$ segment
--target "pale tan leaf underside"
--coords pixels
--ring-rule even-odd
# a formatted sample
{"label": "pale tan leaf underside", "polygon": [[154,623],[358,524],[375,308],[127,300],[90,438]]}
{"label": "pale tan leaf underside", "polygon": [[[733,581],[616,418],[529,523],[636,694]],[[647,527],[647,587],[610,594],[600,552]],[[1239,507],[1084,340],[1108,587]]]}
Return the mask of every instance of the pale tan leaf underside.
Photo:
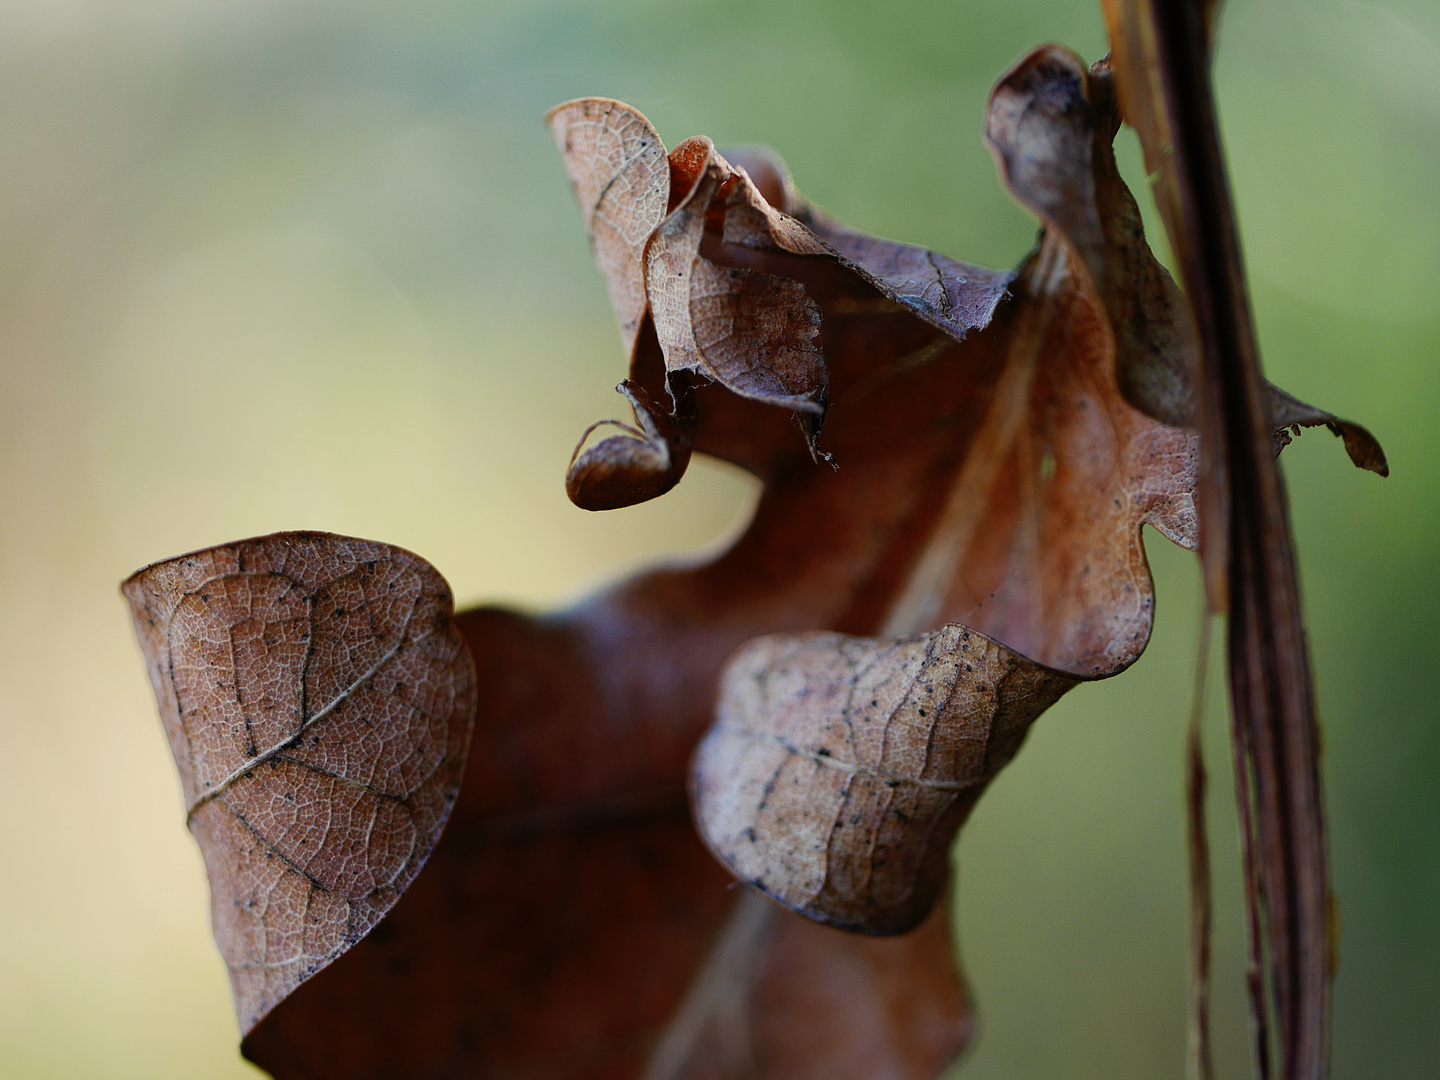
{"label": "pale tan leaf underside", "polygon": [[711,845],[736,874],[796,911],[829,924],[876,934],[911,928],[928,912],[944,877],[952,827],[944,819],[965,814],[988,780],[1012,757],[1031,721],[1076,683],[1075,677],[1042,668],[985,636],[957,625],[907,639],[869,639],[824,632],[758,638],[745,646],[724,670],[717,720],[696,751],[693,794],[698,824]]}
{"label": "pale tan leaf underside", "polygon": [[669,167],[665,148],[648,120],[627,106],[601,97],[565,102],[551,110],[546,119],[561,154],[593,244],[596,258],[604,273],[627,352],[632,350],[646,306],[641,260],[646,242],[666,213],[669,190]]}
{"label": "pale tan leaf underside", "polygon": [[400,897],[432,851],[458,791],[477,699],[474,668],[463,640],[451,624],[453,600],[444,579],[422,559],[395,547],[320,533],[286,533],[213,548],[151,565],[123,583],[164,723],[180,773],[190,825],[207,863],[216,940],[229,969],[240,1027],[246,1033],[286,995],[367,933]]}

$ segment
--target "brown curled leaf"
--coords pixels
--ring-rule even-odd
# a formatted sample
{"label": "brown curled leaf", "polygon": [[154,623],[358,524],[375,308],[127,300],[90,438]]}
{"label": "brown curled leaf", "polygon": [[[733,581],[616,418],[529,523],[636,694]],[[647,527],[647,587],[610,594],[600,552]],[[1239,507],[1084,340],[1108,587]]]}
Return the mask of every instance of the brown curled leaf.
{"label": "brown curled leaf", "polygon": [[646,306],[641,260],[647,240],[666,212],[669,195],[669,167],[664,147],[648,120],[624,104],[600,97],[561,103],[547,114],[546,120],[559,149],[607,285],[627,352],[633,347]]}
{"label": "brown curled leaf", "polygon": [[211,886],[215,938],[229,969],[241,1031],[247,1033],[301,984],[355,944],[385,916],[424,865],[445,825],[464,767],[476,702],[475,674],[467,648],[450,621],[454,603],[444,579],[422,559],[395,547],[320,533],[283,533],[191,553],[142,569],[123,584],[182,782],[189,824],[204,857]]}
{"label": "brown curled leaf", "polygon": [[986,137],[1010,193],[1068,241],[1091,291],[1103,301],[1110,317],[1105,330],[1113,335],[1117,378],[1128,401],[1150,415],[1174,426],[1193,426],[1193,376],[1196,342],[1187,306],[1169,275],[1153,256],[1145,240],[1138,206],[1119,176],[1111,146],[1118,125],[1104,72],[1088,75],[1082,61],[1068,49],[1053,45],[1039,47],[1020,59],[995,85],[987,118]]}
{"label": "brown curled leaf", "polygon": [[1383,449],[1376,438],[1364,427],[1302,402],[1272,384],[1265,383],[1266,401],[1277,452],[1305,427],[1324,426],[1341,439],[1350,458],[1356,466],[1376,473],[1381,476],[1389,476],[1388,463]]}
{"label": "brown curled leaf", "polygon": [[743,396],[807,413],[824,414],[824,367],[820,352],[813,342],[820,329],[821,311],[798,282],[787,278],[736,267],[718,267],[703,258],[697,258],[691,281],[691,315],[697,348],[723,376],[719,381]]}
{"label": "brown curled leaf", "polygon": [[1040,667],[982,635],[956,625],[900,640],[856,638],[833,634],[783,635],[754,639],[726,666],[717,720],[696,750],[693,798],[698,826],[719,858],[739,877],[801,914],[841,928],[885,935],[909,930],[929,914],[944,883],[951,839],[990,778],[1012,758],[1031,722],[1078,680]]}
{"label": "brown curled leaf", "polygon": [[[709,196],[699,258],[800,283],[819,311],[828,406],[822,439],[843,468],[817,468],[788,408],[764,403],[702,379],[693,389],[693,448],[746,467],[765,485],[746,532],[708,563],[652,569],[547,616],[480,608],[457,617],[479,663],[482,701],[475,745],[453,821],[424,873],[379,929],[274,1011],[245,1042],[245,1054],[282,1077],[443,1077],[500,1071],[540,1078],[635,1078],[660,1065],[660,1048],[676,1047],[682,1076],[794,1078],[799,1060],[826,1062],[830,1072],[926,1080],[962,1045],[971,1021],[937,917],[898,939],[853,937],[772,907],[777,935],[735,970],[722,963],[727,941],[748,941],[746,908],[694,833],[685,809],[688,760],[712,718],[726,660],[754,637],[780,633],[904,637],[959,622],[1072,679],[1119,671],[1138,656],[1149,634],[1153,593],[1138,530],[1147,521],[1181,543],[1194,544],[1194,436],[1138,410],[1119,389],[1104,307],[1059,236],[1048,236],[1015,273],[969,267],[929,251],[851,232],[804,204],[773,155],[749,151],[730,157],[753,181]],[[655,318],[641,318],[628,374],[654,404],[665,401],[673,376]],[[670,154],[668,214],[680,210],[715,160],[707,140],[686,140]],[[744,1042],[753,1056],[738,1062],[707,1051],[717,1030]],[[797,255],[793,238],[806,228],[829,252]],[[899,1019],[884,1039],[874,1019],[883,1009]],[[706,972],[739,970],[714,993]],[[904,986],[924,988],[924,1000],[901,1001]]]}
{"label": "brown curled leaf", "polygon": [[[818,340],[824,296],[848,292],[868,303],[887,300],[905,306],[958,338],[990,320],[1011,276],[961,264],[921,249],[860,236],[827,221],[796,198],[773,206],[744,168],[735,168],[704,138],[687,139],[670,152],[666,184],[654,178],[642,196],[648,208],[662,187],[668,194],[669,210],[643,248],[642,287],[666,373],[717,382],[742,397],[793,410],[815,460],[825,458],[816,445],[828,400],[827,370]],[[592,214],[587,216],[599,262],[612,294],[634,299],[634,262],[605,256]],[[613,124],[624,114],[638,130],[653,130],[639,113],[604,99],[585,99],[558,107],[557,118],[601,112]],[[592,164],[582,158],[583,142],[565,142],[567,169],[574,175],[609,174],[611,154]],[[783,166],[762,151],[752,153],[758,170],[773,196],[786,200]],[[636,481],[625,505],[658,495],[653,483]],[[622,309],[617,300],[617,317],[627,326],[634,305]],[[576,185],[583,211],[590,193]],[[637,353],[632,364],[631,380],[639,381]]]}
{"label": "brown curled leaf", "polygon": [[[689,372],[719,383],[745,397],[805,413],[824,414],[825,367],[813,340],[819,329],[820,313],[794,280],[732,267],[718,267],[700,254],[711,204],[726,188],[741,191],[740,209],[749,210],[749,179],[732,169],[705,140],[689,140],[676,149],[676,157],[699,169],[687,195],[659,226],[645,253],[646,293],[668,373]],[[749,238],[760,244],[771,220],[759,215],[759,226],[751,225]],[[818,254],[824,249],[812,240],[807,253]],[[792,234],[804,236],[792,221]]]}
{"label": "brown curled leaf", "polygon": [[[1078,55],[1051,44],[1029,52],[996,83],[985,133],[1011,194],[1065,237],[1092,289],[1103,301],[1114,343],[1117,380],[1128,401],[1154,418],[1191,429],[1197,426],[1194,380],[1198,362],[1198,341],[1187,300],[1145,242],[1138,204],[1120,177],[1111,146],[1120,121],[1109,62],[1101,62],[1088,72]],[[1290,441],[1290,428],[1325,425],[1342,438],[1355,466],[1388,475],[1384,452],[1366,428],[1308,405],[1267,382],[1268,418],[1279,448]]]}
{"label": "brown curled leaf", "polygon": [[[734,261],[746,258],[737,248],[820,256],[883,297],[957,339],[990,323],[1015,273],[974,266],[922,247],[874,237],[846,227],[807,203],[796,191],[783,161],[771,149],[759,145],[729,152],[733,164],[754,181],[733,195],[727,208],[724,257]],[[790,263],[791,269],[818,295],[834,296],[838,275],[825,273],[821,266]],[[857,299],[867,295],[852,284],[842,290]],[[776,236],[777,244],[767,246],[762,239],[766,233]],[[808,233],[813,240],[798,239]]]}
{"label": "brown curled leaf", "polygon": [[[1197,437],[1175,422],[1193,413],[1194,330],[1182,297],[1144,242],[1138,211],[1118,175],[1110,145],[1116,129],[1107,71],[1092,75],[1069,50],[1044,45],[1017,63],[996,86],[987,120],[987,134],[1010,184],[1047,224],[1042,241],[1010,287],[1015,300],[949,364],[972,352],[976,400],[985,402],[971,420],[966,448],[937,503],[930,531],[891,602],[885,628],[899,635],[957,622],[1003,643],[1036,671],[1050,669],[1078,679],[1112,676],[1132,664],[1149,640],[1154,596],[1138,527],[1147,521],[1181,545],[1195,547]],[[884,844],[873,850],[873,862],[857,869],[844,863],[894,823],[874,809],[852,811],[866,840],[852,845],[840,817],[827,816],[833,774],[813,770],[802,778],[792,762],[793,804],[811,808],[813,817],[786,817],[797,833],[743,844],[739,838],[766,831],[754,799],[737,801],[720,816],[713,802],[699,804],[699,822],[710,844],[735,872],[782,902],[823,919],[882,933],[911,924],[927,910],[939,884],[920,873],[937,818],[922,816],[896,848],[912,845],[908,870]],[[716,735],[696,761],[696,793],[763,789],[775,779],[771,765],[745,742]],[[737,705],[728,678],[716,731],[732,728],[737,711],[747,716],[745,728],[777,738],[792,718],[777,701]],[[815,726],[840,723],[836,699],[849,692],[843,679],[827,688],[817,659],[803,706]],[[916,906],[908,909],[869,890],[891,873],[893,896],[915,888]],[[945,805],[947,840],[969,810],[959,799]],[[837,391],[832,416],[845,409],[846,397]],[[1310,423],[1330,416],[1311,409]],[[1297,411],[1277,415],[1277,427]]]}
{"label": "brown curled leaf", "polygon": [[[677,483],[688,465],[691,447],[691,424],[683,409],[676,409],[683,415],[675,416],[658,405],[641,386],[626,379],[615,388],[629,400],[638,428],[611,421],[598,422],[585,432],[577,446],[566,474],[567,493],[575,506],[592,511],[607,510],[634,504],[637,492],[649,499],[665,493]],[[587,448],[583,445],[591,432],[603,426],[619,427],[623,434],[610,436]]]}

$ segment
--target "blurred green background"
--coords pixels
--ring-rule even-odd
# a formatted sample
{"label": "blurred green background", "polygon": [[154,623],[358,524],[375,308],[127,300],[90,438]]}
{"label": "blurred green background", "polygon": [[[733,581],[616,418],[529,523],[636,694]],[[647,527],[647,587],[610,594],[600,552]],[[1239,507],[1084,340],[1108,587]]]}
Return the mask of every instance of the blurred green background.
{"label": "blurred green background", "polygon": [[[602,285],[542,116],[551,104],[586,93],[620,97],[647,112],[669,144],[693,133],[778,147],[807,195],[851,224],[988,265],[1012,265],[1029,246],[1035,226],[1000,190],[979,133],[987,87],[1025,48],[1060,40],[1094,60],[1105,48],[1096,4],[1029,0],[490,2],[344,3],[303,0],[7,0],[0,8],[0,872],[0,1075],[7,1077],[254,1077],[239,1059],[224,970],[210,942],[204,870],[184,827],[177,782],[116,584],[134,568],[184,550],[282,528],[317,528],[400,543],[435,562],[464,602],[560,603],[655,556],[715,544],[746,514],[752,485],[730,469],[698,462],[678,491],[646,507],[594,516],[569,507],[560,480],[584,424],[617,411],[622,358]],[[1431,0],[1235,0],[1227,7],[1218,62],[1219,90],[1268,373],[1295,394],[1371,425],[1391,455],[1389,481],[1354,471],[1327,433],[1308,433],[1286,452],[1324,715],[1336,879],[1345,923],[1336,1012],[1336,1077],[1433,1077],[1440,1048],[1440,731],[1435,684],[1440,468],[1432,444],[1440,390],[1440,7]],[[1179,1078],[1184,1067],[1187,926],[1181,790],[1183,727],[1196,658],[1198,577],[1191,557],[1150,536],[1160,595],[1157,634],[1145,658],[1123,678],[1078,690],[1045,717],[978,811],[958,848],[961,946],[982,1007],[979,1039],[958,1075],[970,1078]],[[1217,1045],[1222,1077],[1247,1075],[1241,911],[1221,693],[1214,679],[1208,729],[1217,884]],[[1122,163],[1133,183],[1144,178],[1133,136],[1121,134]]]}

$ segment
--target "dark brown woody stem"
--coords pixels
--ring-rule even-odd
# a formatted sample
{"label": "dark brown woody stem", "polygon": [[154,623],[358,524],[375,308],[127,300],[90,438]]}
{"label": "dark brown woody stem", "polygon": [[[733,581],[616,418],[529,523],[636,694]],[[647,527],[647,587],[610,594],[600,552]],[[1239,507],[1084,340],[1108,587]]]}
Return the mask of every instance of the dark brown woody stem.
{"label": "dark brown woody stem", "polygon": [[1263,402],[1261,372],[1232,202],[1219,138],[1210,75],[1206,4],[1149,0],[1161,83],[1169,116],[1183,235],[1176,247],[1201,340],[1202,470],[1206,482],[1223,485],[1209,505],[1228,505],[1228,522],[1205,521],[1209,545],[1224,544],[1229,622],[1229,666],[1237,765],[1237,788],[1247,853],[1247,899],[1251,910],[1253,949],[1263,960],[1276,1039],[1267,1046],[1266,1001],[1257,1001],[1257,1038],[1262,1076],[1269,1074],[1270,1055],[1281,1080],[1321,1080],[1328,1074],[1330,982],[1327,960],[1328,857],[1315,702],[1283,481],[1278,472]]}

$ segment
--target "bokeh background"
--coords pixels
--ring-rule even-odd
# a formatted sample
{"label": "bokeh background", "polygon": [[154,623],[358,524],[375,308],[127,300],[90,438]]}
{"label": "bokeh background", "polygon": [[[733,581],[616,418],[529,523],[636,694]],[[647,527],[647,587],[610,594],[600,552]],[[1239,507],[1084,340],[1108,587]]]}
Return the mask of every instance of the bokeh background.
{"label": "bokeh background", "polygon": [[[615,95],[645,110],[669,144],[691,134],[777,146],[808,196],[854,225],[990,265],[1013,265],[1030,245],[1035,225],[1001,192],[979,132],[987,87],[1020,52],[1048,38],[1096,59],[1105,48],[1096,4],[1047,0],[668,0],[374,3],[357,0],[6,0],[0,7],[0,923],[0,1075],[7,1077],[256,1077],[239,1058],[225,975],[209,939],[207,887],[117,584],[132,569],[185,550],[278,529],[315,528],[391,541],[427,556],[463,600],[550,607],[660,555],[714,546],[742,523],[754,491],[745,476],[702,460],[673,494],[643,508],[588,516],[565,501],[561,474],[582,426],[618,410],[622,352],[542,113],[572,95]],[[1325,721],[1336,880],[1345,923],[1336,1012],[1337,1078],[1433,1077],[1440,1047],[1440,729],[1436,699],[1440,371],[1440,8],[1431,0],[1232,0],[1221,32],[1219,90],[1268,373],[1295,394],[1371,425],[1391,454],[1389,481],[1353,470],[1329,434],[1308,433],[1285,453]],[[959,845],[958,927],[982,1011],[979,1037],[958,1077],[1154,1079],[1184,1070],[1187,926],[1181,789],[1183,724],[1195,670],[1198,580],[1192,558],[1150,537],[1161,602],[1151,650],[1125,677],[1076,691],[1040,721],[1024,751],[985,798]],[[1217,1038],[1222,1077],[1247,1075],[1241,907],[1221,694],[1214,679],[1207,728],[1217,880]],[[1134,137],[1122,133],[1121,160],[1133,183],[1144,184]]]}

